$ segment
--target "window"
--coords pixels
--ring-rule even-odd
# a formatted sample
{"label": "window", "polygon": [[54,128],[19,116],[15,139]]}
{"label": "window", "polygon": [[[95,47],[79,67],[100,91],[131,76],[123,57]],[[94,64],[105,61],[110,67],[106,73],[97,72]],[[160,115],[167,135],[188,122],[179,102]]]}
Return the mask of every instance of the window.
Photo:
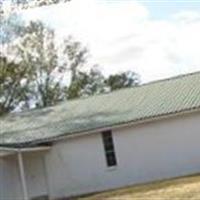
{"label": "window", "polygon": [[102,132],[102,136],[104,147],[106,159],[107,165],[109,167],[116,166],[117,164],[116,157],[115,153],[113,140],[112,136],[112,132],[109,130],[110,131],[106,131]]}

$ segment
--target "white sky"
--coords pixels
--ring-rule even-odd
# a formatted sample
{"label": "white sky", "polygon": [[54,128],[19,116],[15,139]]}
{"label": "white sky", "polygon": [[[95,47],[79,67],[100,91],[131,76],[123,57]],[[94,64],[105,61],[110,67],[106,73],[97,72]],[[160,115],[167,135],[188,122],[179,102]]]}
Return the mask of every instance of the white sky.
{"label": "white sky", "polygon": [[[179,4],[176,4],[177,9],[161,17],[160,15],[161,9],[166,9],[166,2],[169,2],[168,6],[168,11],[170,11],[170,1],[165,1],[165,5],[157,6],[159,1],[113,0],[73,0],[69,3],[26,11],[25,16],[27,20],[40,19],[44,21],[55,28],[60,37],[65,37],[71,34],[75,39],[80,40],[83,44],[88,46],[91,56],[91,62],[99,64],[104,73],[107,74],[130,70],[134,71],[140,74],[143,82],[146,82],[171,76],[200,70],[200,0],[192,1],[190,6],[185,6],[179,7]],[[151,8],[147,3],[151,2]],[[160,13],[156,16],[156,12]]]}

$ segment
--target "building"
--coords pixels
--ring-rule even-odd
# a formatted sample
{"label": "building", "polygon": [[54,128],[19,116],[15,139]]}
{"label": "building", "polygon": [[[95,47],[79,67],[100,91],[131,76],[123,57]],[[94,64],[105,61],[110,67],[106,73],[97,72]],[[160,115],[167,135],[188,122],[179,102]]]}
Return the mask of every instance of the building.
{"label": "building", "polygon": [[82,99],[65,102],[53,107],[14,114],[10,114],[1,118],[0,123],[0,200],[25,200],[45,196],[51,199],[79,195],[146,182],[196,173],[200,172],[200,72],[190,74],[150,83],[134,88],[124,89],[114,92]]}

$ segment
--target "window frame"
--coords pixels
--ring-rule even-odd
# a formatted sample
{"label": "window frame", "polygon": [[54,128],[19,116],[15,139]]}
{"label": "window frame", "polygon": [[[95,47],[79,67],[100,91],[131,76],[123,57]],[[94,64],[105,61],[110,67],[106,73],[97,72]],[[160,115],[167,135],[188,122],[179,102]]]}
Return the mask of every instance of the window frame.
{"label": "window frame", "polygon": [[104,148],[104,153],[106,161],[107,167],[112,168],[112,167],[116,167],[118,163],[117,162],[116,154],[115,149],[114,141],[113,139],[113,135],[111,130],[106,130],[101,133],[102,137],[103,144]]}

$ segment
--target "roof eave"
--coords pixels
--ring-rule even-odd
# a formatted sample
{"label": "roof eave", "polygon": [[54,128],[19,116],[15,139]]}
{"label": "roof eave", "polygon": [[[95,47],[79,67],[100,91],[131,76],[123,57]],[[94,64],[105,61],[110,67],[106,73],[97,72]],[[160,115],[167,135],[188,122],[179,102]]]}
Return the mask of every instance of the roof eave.
{"label": "roof eave", "polygon": [[96,129],[90,129],[74,133],[72,133],[68,135],[66,135],[66,133],[60,136],[53,137],[45,139],[38,140],[30,142],[22,143],[18,143],[14,144],[4,145],[4,147],[9,147],[9,148],[13,147],[22,149],[23,148],[29,147],[42,144],[43,143],[50,143],[57,142],[61,140],[69,139],[70,138],[74,138],[82,136],[96,133],[111,129],[116,129],[126,127],[133,126],[137,125],[166,119],[183,115],[188,114],[200,112],[200,107],[194,107],[192,108],[174,112],[172,112],[165,114],[148,117],[127,122],[123,122],[119,124],[115,124],[107,126],[95,128]]}

